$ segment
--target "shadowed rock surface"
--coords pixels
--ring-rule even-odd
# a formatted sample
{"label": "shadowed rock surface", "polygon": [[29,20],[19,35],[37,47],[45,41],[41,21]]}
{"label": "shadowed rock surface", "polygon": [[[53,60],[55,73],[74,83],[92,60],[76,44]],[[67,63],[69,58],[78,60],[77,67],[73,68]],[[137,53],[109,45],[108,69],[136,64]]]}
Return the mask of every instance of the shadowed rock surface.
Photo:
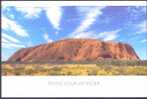
{"label": "shadowed rock surface", "polygon": [[21,49],[12,55],[8,60],[8,62],[27,62],[44,61],[95,61],[101,59],[113,59],[132,60],[139,60],[139,58],[132,47],[130,45],[118,42],[106,42],[94,39],[64,39],[66,40],[61,40],[56,42],[45,44],[39,45],[34,47],[26,48]]}

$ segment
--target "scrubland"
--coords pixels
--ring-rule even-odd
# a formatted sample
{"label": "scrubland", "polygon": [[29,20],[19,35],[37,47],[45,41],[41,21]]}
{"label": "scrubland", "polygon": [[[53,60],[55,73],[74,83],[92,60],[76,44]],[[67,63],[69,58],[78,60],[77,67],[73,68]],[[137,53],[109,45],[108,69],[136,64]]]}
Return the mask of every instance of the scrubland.
{"label": "scrubland", "polygon": [[120,66],[114,65],[116,66],[110,65],[95,64],[79,64],[81,63],[73,64],[55,64],[45,63],[37,64],[39,63],[27,64],[16,64],[4,63],[0,66],[2,66],[2,75],[8,76],[17,75],[22,75],[39,76],[58,75],[58,76],[63,75],[72,75],[70,76],[79,75],[79,76],[86,75],[120,75],[147,75],[147,66],[135,65],[131,66],[131,65],[124,66]]}

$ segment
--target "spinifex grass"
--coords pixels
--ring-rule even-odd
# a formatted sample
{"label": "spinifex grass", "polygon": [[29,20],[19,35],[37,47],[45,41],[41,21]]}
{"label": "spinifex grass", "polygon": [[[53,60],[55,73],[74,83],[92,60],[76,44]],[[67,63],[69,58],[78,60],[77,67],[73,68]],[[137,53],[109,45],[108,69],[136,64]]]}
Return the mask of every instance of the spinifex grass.
{"label": "spinifex grass", "polygon": [[53,75],[147,75],[147,66],[116,66],[110,65],[106,66],[95,64],[49,64],[45,63],[39,64],[35,63],[37,64],[2,64],[2,75],[33,75],[37,76],[42,75],[42,76]]}

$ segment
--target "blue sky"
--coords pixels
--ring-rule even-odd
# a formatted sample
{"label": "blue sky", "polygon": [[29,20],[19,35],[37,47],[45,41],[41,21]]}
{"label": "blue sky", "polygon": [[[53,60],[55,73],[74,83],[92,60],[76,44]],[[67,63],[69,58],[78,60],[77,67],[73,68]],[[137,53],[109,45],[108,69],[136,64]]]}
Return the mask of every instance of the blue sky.
{"label": "blue sky", "polygon": [[2,36],[1,40],[2,50],[2,60],[7,60],[13,53],[22,48],[29,47],[44,43],[50,43],[59,40],[67,38],[90,38],[99,39],[105,41],[114,41],[128,43],[132,46],[138,55],[142,59],[147,59],[147,31],[146,6],[99,6],[101,7],[95,6],[66,6],[58,7],[60,6],[46,7],[24,7],[8,6],[6,7],[2,7],[2,15],[1,19],[2,23]]}

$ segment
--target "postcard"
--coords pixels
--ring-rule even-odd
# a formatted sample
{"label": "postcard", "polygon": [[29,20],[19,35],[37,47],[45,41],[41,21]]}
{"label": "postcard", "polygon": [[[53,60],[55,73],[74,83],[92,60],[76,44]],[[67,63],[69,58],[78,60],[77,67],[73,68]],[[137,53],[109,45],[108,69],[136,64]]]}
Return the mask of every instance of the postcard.
{"label": "postcard", "polygon": [[[31,96],[35,97],[35,95],[41,97],[88,97],[99,96],[103,97],[128,96],[147,96],[147,46],[147,13],[144,1],[135,3],[117,2],[110,3],[109,1],[99,2],[86,2],[81,4],[76,1],[44,1],[34,2],[36,1],[29,2],[25,1],[21,4],[17,1],[10,3],[3,0],[2,5],[1,19],[2,27],[1,36],[2,58],[1,69],[2,67],[2,76],[3,96],[27,97]],[[136,86],[134,92],[132,92],[134,86]],[[16,92],[11,92],[13,91],[15,86]],[[138,87],[137,84],[141,84]],[[37,92],[34,94],[31,92]],[[124,91],[125,95],[122,95]]]}

